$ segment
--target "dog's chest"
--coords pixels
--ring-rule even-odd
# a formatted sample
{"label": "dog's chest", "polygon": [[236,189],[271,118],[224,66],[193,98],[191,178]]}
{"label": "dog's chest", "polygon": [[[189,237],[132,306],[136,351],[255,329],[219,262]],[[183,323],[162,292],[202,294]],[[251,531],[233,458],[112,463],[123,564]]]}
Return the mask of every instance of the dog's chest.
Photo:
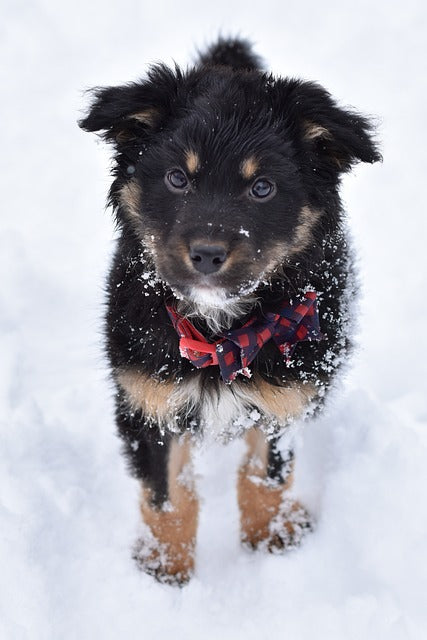
{"label": "dog's chest", "polygon": [[201,382],[201,378],[197,378],[178,386],[179,394],[174,397],[182,407],[184,403],[196,417],[201,427],[206,434],[227,438],[239,434],[245,430],[256,425],[265,428],[272,424],[285,425],[291,420],[300,415],[315,396],[315,392],[312,385],[299,385],[294,384],[288,387],[275,387],[259,379],[257,384],[240,384],[237,380],[229,384],[224,383],[209,391]]}
{"label": "dog's chest", "polygon": [[201,421],[205,431],[214,436],[225,437],[239,434],[242,431],[255,425],[260,419],[260,414],[252,405],[251,399],[244,394],[235,391],[229,386],[224,385],[219,392],[205,396],[201,399],[200,410]]}
{"label": "dog's chest", "polygon": [[175,396],[179,404],[186,404],[194,415],[204,432],[213,436],[225,437],[238,434],[245,429],[255,425],[261,416],[254,406],[254,400],[250,393],[236,383],[229,384],[223,383],[213,389],[207,389],[201,382],[200,377],[179,385]]}

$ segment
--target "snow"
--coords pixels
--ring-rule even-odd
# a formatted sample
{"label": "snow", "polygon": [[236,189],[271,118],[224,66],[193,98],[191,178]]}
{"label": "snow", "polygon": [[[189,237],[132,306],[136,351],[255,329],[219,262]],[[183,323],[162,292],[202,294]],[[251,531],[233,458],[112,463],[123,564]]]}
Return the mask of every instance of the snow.
{"label": "snow", "polygon": [[[219,2],[205,13],[195,0],[153,5],[131,1],[57,3],[37,0],[30,4],[6,2],[3,7],[1,53],[2,104],[2,225],[0,233],[1,414],[0,523],[0,638],[8,639],[173,638],[177,640],[280,637],[292,639],[422,639],[426,637],[427,549],[426,381],[425,206],[421,191],[424,180],[425,33],[427,10],[421,2],[350,2],[334,0],[321,4],[311,0],[299,6],[269,1],[262,12],[255,4]],[[379,117],[384,163],[378,166],[361,166],[343,182],[343,192],[359,251],[363,289],[360,319],[360,350],[342,388],[336,392],[323,416],[300,431],[297,455],[297,493],[316,516],[317,528],[300,549],[283,556],[252,554],[239,547],[235,483],[236,468],[243,452],[242,442],[204,445],[196,455],[199,491],[203,497],[197,551],[197,572],[192,582],[181,590],[158,584],[134,568],[130,549],[138,534],[137,485],[127,474],[114,431],[112,393],[101,345],[103,285],[115,230],[108,214],[103,212],[108,183],[108,151],[74,124],[85,104],[84,88],[124,82],[144,74],[147,62],[162,60],[186,64],[195,50],[219,32],[248,34],[275,72],[318,80],[344,103]]]}

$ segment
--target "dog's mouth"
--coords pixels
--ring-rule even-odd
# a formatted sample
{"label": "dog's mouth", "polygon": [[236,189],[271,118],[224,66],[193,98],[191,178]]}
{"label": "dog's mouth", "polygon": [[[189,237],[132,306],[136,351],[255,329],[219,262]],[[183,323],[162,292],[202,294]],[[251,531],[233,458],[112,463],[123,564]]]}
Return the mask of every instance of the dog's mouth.
{"label": "dog's mouth", "polygon": [[177,298],[186,300],[193,303],[203,305],[207,307],[218,308],[227,307],[236,303],[237,301],[252,297],[263,278],[249,279],[233,285],[222,283],[217,280],[210,280],[204,277],[202,282],[193,282],[186,284],[171,284],[169,285]]}
{"label": "dog's mouth", "polygon": [[235,295],[225,287],[218,284],[203,283],[197,284],[181,284],[169,283],[169,286],[178,300],[185,300],[192,303],[213,307],[213,308],[226,306],[239,297],[236,292]]}
{"label": "dog's mouth", "polygon": [[189,288],[189,293],[187,296],[192,302],[204,304],[204,305],[214,307],[221,307],[227,304],[231,297],[232,296],[227,295],[227,290],[221,287],[204,284],[196,285]]}

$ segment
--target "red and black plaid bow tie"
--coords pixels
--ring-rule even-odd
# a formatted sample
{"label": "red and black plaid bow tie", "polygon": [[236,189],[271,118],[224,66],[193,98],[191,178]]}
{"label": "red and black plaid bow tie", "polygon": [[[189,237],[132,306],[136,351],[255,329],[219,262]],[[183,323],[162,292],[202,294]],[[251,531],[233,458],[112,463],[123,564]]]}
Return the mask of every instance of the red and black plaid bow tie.
{"label": "red and black plaid bow tie", "polygon": [[272,339],[286,360],[288,362],[298,341],[324,339],[320,331],[316,300],[317,293],[309,290],[301,301],[292,301],[284,300],[276,313],[270,312],[254,315],[239,329],[226,331],[214,342],[208,342],[200,332],[185,318],[179,315],[172,306],[166,307],[175,329],[180,337],[180,354],[192,362],[195,367],[202,368],[212,365],[219,365],[222,378],[226,381],[233,381],[239,373],[251,377],[248,367],[264,344]]}

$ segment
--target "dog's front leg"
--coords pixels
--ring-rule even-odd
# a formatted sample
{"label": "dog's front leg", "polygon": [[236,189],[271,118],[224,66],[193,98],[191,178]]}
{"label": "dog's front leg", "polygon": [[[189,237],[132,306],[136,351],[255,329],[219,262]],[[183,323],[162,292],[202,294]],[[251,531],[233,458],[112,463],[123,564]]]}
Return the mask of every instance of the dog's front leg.
{"label": "dog's front leg", "polygon": [[178,436],[167,432],[163,434],[157,425],[147,422],[141,411],[131,412],[123,411],[118,414],[119,431],[125,442],[127,456],[133,473],[141,482],[141,500],[140,507],[143,520],[150,530],[138,542],[135,548],[135,558],[142,569],[156,577],[159,581],[178,584],[183,584],[188,581],[194,571],[194,558],[198,513],[198,501],[195,493],[190,454],[190,439],[186,436]]}
{"label": "dog's front leg", "polygon": [[277,448],[277,440],[267,441],[261,429],[253,428],[245,435],[248,448],[247,455],[239,470],[238,481],[238,498],[241,517],[241,539],[243,544],[253,549],[262,548],[272,552],[293,548],[299,544],[304,534],[312,528],[309,515],[299,502],[289,496],[289,492],[293,482],[293,470],[294,464],[293,453],[290,449],[284,457]]}

